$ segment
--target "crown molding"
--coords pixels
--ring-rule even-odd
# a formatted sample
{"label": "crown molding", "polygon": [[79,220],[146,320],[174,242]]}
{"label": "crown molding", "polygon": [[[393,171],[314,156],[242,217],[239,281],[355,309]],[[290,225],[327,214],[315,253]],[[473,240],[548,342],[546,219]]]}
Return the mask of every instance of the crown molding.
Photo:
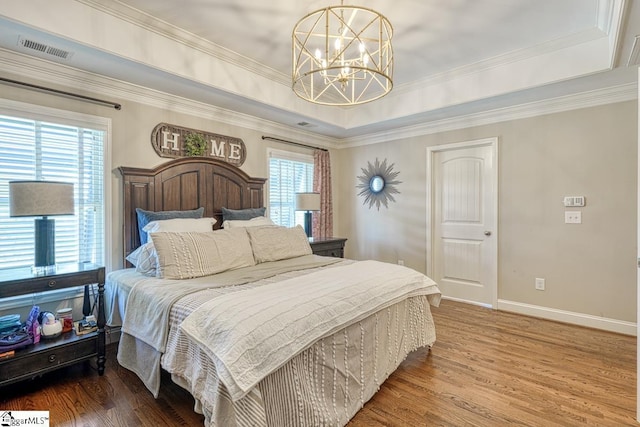
{"label": "crown molding", "polygon": [[41,82],[42,76],[46,74],[46,84],[72,88],[90,94],[110,97],[147,105],[210,120],[213,116],[217,122],[270,134],[275,137],[291,140],[298,140],[325,148],[336,149],[357,147],[419,136],[484,125],[621,102],[638,99],[637,83],[626,84],[523,104],[453,117],[416,125],[400,127],[392,130],[371,133],[355,137],[340,139],[321,135],[260,118],[136,85],[12,51],[0,48],[0,67],[4,72]]}
{"label": "crown molding", "polygon": [[596,8],[597,10],[597,17],[596,24],[598,28],[606,34],[609,35],[612,29],[616,27],[614,23],[622,17],[622,14],[616,13],[616,9],[624,10],[625,6],[626,0],[598,0]]}
{"label": "crown molding", "polygon": [[[553,40],[528,48],[506,53],[481,61],[394,87],[393,95],[405,94],[421,87],[446,83],[466,75],[475,74],[510,64],[526,60],[605,37],[617,39],[618,34],[626,0],[597,0],[597,15],[593,28],[571,35]],[[290,86],[290,75],[278,71],[256,61],[144,12],[116,0],[107,3],[101,0],[75,0],[80,3],[146,30],[162,36],[220,60],[234,65],[255,74],[288,87]],[[613,40],[614,47],[617,40]]]}
{"label": "crown molding", "polygon": [[449,131],[539,116],[633,100],[638,98],[638,83],[632,83],[564,96],[508,107],[433,121],[427,123],[394,129],[392,133],[386,131],[378,132],[340,140],[340,148],[349,148],[381,143],[396,140]]}
{"label": "crown molding", "polygon": [[484,60],[462,66],[451,70],[425,77],[419,80],[407,83],[394,87],[394,94],[400,94],[413,91],[420,87],[442,84],[463,76],[475,74],[507,65],[538,57],[578,45],[590,42],[600,38],[607,38],[612,49],[609,54],[611,64],[615,57],[615,50],[618,44],[618,34],[621,28],[625,10],[626,0],[598,0],[596,19],[592,28],[567,36],[548,41],[534,46],[509,52]]}
{"label": "crown molding", "polygon": [[634,66],[640,64],[639,57],[640,59],[640,35],[636,35],[638,36],[635,36],[631,51],[629,55],[629,57],[627,61],[627,67]]}
{"label": "crown molding", "polygon": [[290,76],[266,66],[256,61],[180,28],[118,1],[106,3],[100,0],[76,0],[76,1],[94,9],[136,26],[145,30],[151,32],[220,60],[242,68],[250,72],[286,86],[290,86]]}
{"label": "crown molding", "polygon": [[[99,95],[147,105],[210,120],[214,117],[217,122],[261,132],[269,133],[273,136],[289,139],[298,139],[307,143],[327,148],[338,148],[337,139],[309,132],[253,116],[185,98],[74,68],[5,49],[0,49],[0,68],[3,72],[12,73],[21,77],[35,80],[45,85],[59,85],[66,88],[72,87],[77,91],[85,91],[89,94]],[[46,81],[41,80],[44,74]]]}
{"label": "crown molding", "polygon": [[597,39],[603,37],[603,32],[596,27],[565,37],[560,38],[544,43],[527,48],[501,54],[485,60],[469,64],[440,73],[429,76],[413,82],[406,83],[393,88],[395,93],[404,93],[413,91],[418,87],[431,86],[445,83],[460,77],[478,73],[526,60],[574,46],[592,41]]}

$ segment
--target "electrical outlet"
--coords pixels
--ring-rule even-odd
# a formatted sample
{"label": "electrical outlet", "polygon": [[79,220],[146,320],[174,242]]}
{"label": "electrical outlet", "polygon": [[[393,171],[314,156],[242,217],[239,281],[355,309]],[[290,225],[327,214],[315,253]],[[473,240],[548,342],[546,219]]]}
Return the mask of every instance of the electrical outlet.
{"label": "electrical outlet", "polygon": [[545,290],[545,279],[543,278],[535,278],[535,289],[538,290]]}
{"label": "electrical outlet", "polygon": [[570,224],[581,224],[581,211],[565,211],[565,223]]}
{"label": "electrical outlet", "polygon": [[399,265],[404,266],[405,264],[404,265],[404,260],[400,259],[399,258],[397,262],[398,264]]}

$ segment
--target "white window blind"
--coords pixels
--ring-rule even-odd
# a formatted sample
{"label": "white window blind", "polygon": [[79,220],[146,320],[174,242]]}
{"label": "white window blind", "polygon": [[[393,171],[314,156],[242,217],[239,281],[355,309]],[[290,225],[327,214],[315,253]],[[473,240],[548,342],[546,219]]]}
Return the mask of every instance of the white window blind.
{"label": "white window blind", "polygon": [[269,215],[271,220],[280,226],[292,227],[298,224],[304,226],[304,212],[295,212],[295,193],[302,192],[311,192],[313,185],[313,157],[309,156],[273,150],[269,154]]}
{"label": "white window blind", "polygon": [[105,229],[104,206],[104,152],[105,130],[94,129],[0,114],[0,268],[31,266],[34,262],[34,218],[9,218],[9,195],[8,182],[15,180],[41,180],[69,182],[74,184],[75,216],[55,216],[56,263],[87,262],[104,265],[105,246],[104,241]]}

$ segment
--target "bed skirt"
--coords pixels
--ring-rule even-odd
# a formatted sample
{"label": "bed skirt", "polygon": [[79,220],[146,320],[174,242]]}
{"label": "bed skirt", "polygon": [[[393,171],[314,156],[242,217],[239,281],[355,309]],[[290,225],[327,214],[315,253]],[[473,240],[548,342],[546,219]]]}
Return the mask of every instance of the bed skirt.
{"label": "bed skirt", "polygon": [[[427,296],[416,296],[395,304],[316,342],[262,381],[243,398],[234,403],[217,376],[214,364],[201,350],[181,333],[179,328],[171,328],[166,352],[162,359],[162,367],[172,375],[173,380],[191,393],[196,400],[196,410],[205,415],[205,425],[225,427],[242,426],[344,426],[376,392],[386,379],[411,352],[421,347],[430,346],[435,342],[435,329]],[[173,312],[171,323],[180,322],[180,312]]]}

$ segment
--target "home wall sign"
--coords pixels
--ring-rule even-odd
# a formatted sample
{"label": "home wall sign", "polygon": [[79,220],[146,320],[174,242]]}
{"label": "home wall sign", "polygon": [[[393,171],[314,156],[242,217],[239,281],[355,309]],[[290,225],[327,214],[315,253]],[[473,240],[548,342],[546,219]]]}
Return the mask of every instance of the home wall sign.
{"label": "home wall sign", "polygon": [[246,158],[246,147],[242,139],[178,126],[165,123],[160,123],[153,130],[151,136],[151,144],[158,155],[162,157],[175,158],[195,156],[212,157],[226,162],[239,167],[243,164]]}

